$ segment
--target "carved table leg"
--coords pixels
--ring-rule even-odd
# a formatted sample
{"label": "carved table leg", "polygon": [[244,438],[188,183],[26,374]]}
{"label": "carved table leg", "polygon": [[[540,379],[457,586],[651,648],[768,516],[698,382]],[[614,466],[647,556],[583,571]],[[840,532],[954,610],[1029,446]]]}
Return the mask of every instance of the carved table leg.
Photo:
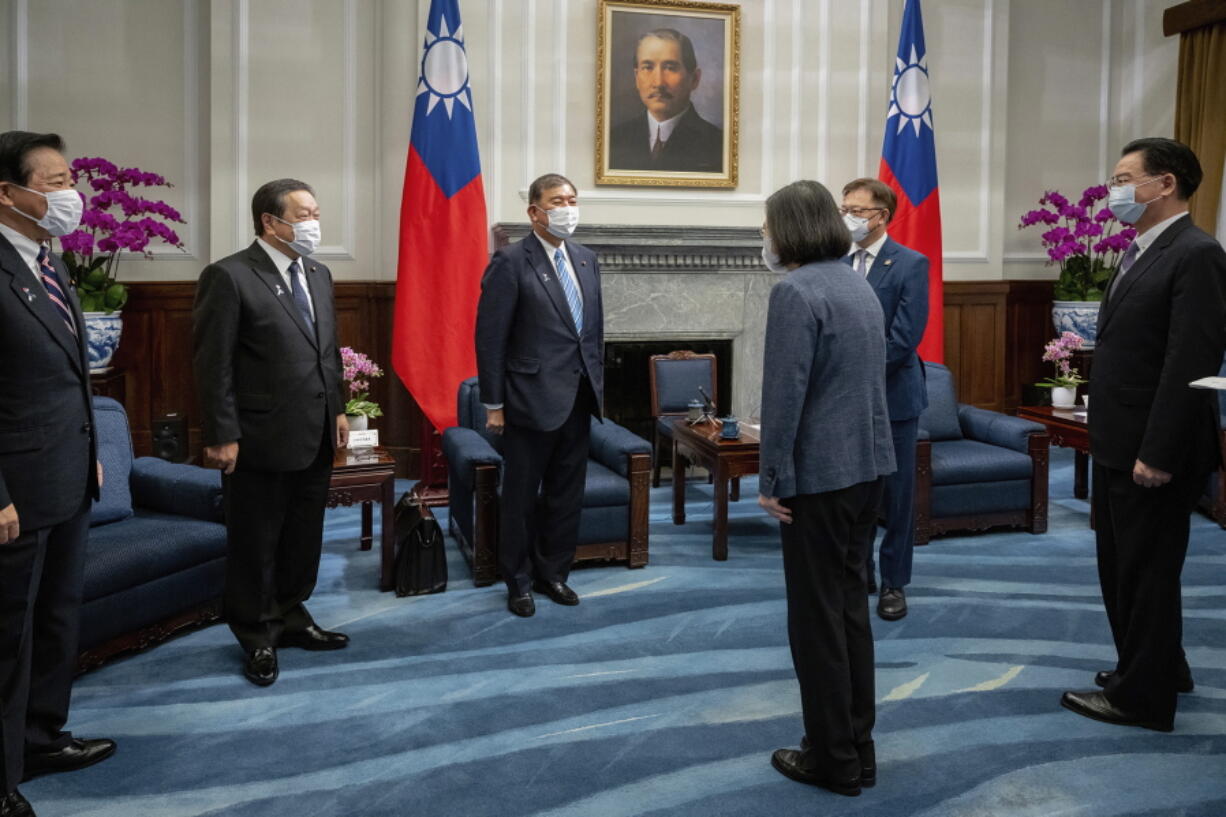
{"label": "carved table leg", "polygon": [[724,561],[728,559],[728,518],[729,480],[727,466],[723,459],[717,457],[714,466],[714,498],[715,502],[714,517],[713,560]]}
{"label": "carved table leg", "polygon": [[1089,458],[1087,454],[1079,450],[1075,452],[1074,475],[1074,482],[1073,493],[1075,498],[1084,499],[1088,498],[1088,462]]}
{"label": "carved table leg", "polygon": [[368,551],[372,548],[373,540],[373,503],[370,501],[365,501],[361,503],[361,525],[360,550],[364,551]]}
{"label": "carved table leg", "polygon": [[675,440],[672,446],[672,463],[673,473],[672,477],[673,493],[673,521],[675,525],[681,525],[685,523],[686,458],[683,456]]}

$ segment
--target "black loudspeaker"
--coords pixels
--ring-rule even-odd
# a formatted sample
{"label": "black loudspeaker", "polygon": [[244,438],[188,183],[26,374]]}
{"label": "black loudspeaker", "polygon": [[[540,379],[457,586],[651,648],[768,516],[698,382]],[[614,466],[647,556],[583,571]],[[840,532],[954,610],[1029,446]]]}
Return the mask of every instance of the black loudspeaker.
{"label": "black loudspeaker", "polygon": [[175,412],[155,417],[153,424],[152,435],[152,446],[154,456],[173,462],[184,462],[188,459],[187,444],[186,421],[182,414]]}

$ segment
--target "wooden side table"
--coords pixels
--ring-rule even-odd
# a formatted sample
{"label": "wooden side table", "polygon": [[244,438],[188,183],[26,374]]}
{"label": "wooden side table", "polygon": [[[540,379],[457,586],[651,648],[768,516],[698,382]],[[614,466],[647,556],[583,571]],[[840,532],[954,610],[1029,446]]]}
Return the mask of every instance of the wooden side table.
{"label": "wooden side table", "polygon": [[685,467],[688,462],[698,463],[711,471],[714,477],[715,525],[712,548],[713,559],[721,561],[728,559],[727,522],[730,479],[758,473],[760,441],[758,435],[742,425],[739,438],[735,440],[721,439],[721,424],[714,422],[703,423],[690,426],[685,418],[678,418],[673,425],[673,522],[678,525],[685,523]]}
{"label": "wooden side table", "polygon": [[1074,483],[1074,498],[1084,499],[1088,498],[1088,468],[1089,454],[1088,417],[1086,410],[1057,408],[1049,406],[1018,406],[1017,417],[1043,424],[1049,433],[1051,445],[1073,448],[1075,452]]}
{"label": "wooden side table", "polygon": [[381,565],[379,588],[383,592],[394,588],[394,506],[395,460],[384,448],[354,449],[341,448],[336,450],[326,507],[349,506],[362,503],[360,550],[367,551],[373,547],[373,504],[378,501],[381,511],[381,535],[380,539]]}

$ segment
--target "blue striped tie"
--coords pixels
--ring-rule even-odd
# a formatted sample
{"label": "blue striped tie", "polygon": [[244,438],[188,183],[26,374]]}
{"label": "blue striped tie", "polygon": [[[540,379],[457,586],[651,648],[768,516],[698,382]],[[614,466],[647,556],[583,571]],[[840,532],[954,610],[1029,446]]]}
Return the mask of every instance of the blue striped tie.
{"label": "blue striped tie", "polygon": [[581,334],[583,327],[583,321],[582,317],[583,305],[578,289],[567,270],[565,257],[560,248],[555,250],[554,260],[558,279],[562,284],[577,331]]}
{"label": "blue striped tie", "polygon": [[49,258],[49,252],[46,246],[40,246],[37,262],[40,270],[42,282],[50,300],[57,309],[69,331],[75,337],[79,337],[64,289],[57,273]]}
{"label": "blue striped tie", "polygon": [[309,302],[300,277],[300,269],[297,259],[290,264],[289,271],[292,298],[306,325],[309,329],[314,330],[314,323]]}

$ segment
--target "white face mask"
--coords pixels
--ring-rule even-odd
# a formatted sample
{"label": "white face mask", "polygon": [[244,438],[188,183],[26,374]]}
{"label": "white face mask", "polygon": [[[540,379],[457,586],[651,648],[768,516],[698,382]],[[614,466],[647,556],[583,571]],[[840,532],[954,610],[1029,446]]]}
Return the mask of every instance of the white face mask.
{"label": "white face mask", "polygon": [[320,221],[313,219],[297,222],[289,222],[274,216],[278,220],[293,227],[294,239],[288,242],[278,236],[278,240],[280,240],[300,255],[309,256],[317,250],[321,242],[321,230]]}
{"label": "white face mask", "polygon": [[1135,224],[1143,215],[1149,203],[1135,202],[1136,188],[1161,179],[1159,177],[1137,184],[1129,184],[1109,187],[1108,208],[1119,221],[1126,224]]}
{"label": "white face mask", "polygon": [[21,189],[43,196],[48,202],[47,212],[39,219],[12,206],[14,211],[33,221],[53,236],[59,237],[72,232],[79,226],[83,210],[83,202],[80,195],[74,189],[65,189],[43,192],[17,185]]}
{"label": "white face mask", "polygon": [[852,242],[858,243],[868,236],[870,232],[868,219],[847,213],[843,217],[844,223],[851,235]]}
{"label": "white face mask", "polygon": [[779,274],[788,272],[787,267],[782,264],[780,257],[775,251],[772,241],[769,237],[764,237],[761,255],[764,264],[770,272]]}
{"label": "white face mask", "polygon": [[551,235],[563,240],[569,239],[579,224],[579,208],[575,206],[564,206],[547,210],[537,207],[547,214],[549,222],[547,230]]}

